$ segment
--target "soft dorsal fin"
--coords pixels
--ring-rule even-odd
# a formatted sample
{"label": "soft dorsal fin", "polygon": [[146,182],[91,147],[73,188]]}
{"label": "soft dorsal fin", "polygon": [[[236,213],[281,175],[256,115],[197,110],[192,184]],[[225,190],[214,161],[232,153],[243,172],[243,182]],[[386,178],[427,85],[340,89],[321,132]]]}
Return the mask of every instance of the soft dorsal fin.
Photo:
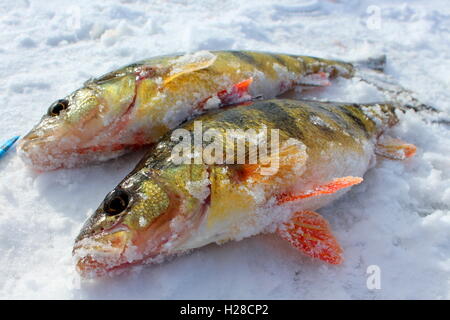
{"label": "soft dorsal fin", "polygon": [[165,86],[176,78],[184,74],[196,71],[207,68],[212,65],[215,61],[217,57],[213,54],[209,52],[202,51],[191,55],[186,55],[179,58],[174,61],[168,76],[164,81]]}
{"label": "soft dorsal fin", "polygon": [[310,197],[317,196],[323,194],[331,194],[336,192],[341,189],[349,187],[353,185],[361,183],[364,179],[360,177],[356,177],[348,176],[335,179],[328,183],[321,185],[317,186],[310,190],[296,193],[284,193],[277,195],[278,204],[280,204]]}
{"label": "soft dorsal fin", "polygon": [[294,214],[291,220],[278,228],[277,233],[284,239],[288,241],[291,245],[310,257],[317,258],[331,264],[340,264],[343,260],[342,255],[343,251],[337,240],[332,233],[329,224],[322,216],[315,212],[311,211],[300,211],[295,213]]}

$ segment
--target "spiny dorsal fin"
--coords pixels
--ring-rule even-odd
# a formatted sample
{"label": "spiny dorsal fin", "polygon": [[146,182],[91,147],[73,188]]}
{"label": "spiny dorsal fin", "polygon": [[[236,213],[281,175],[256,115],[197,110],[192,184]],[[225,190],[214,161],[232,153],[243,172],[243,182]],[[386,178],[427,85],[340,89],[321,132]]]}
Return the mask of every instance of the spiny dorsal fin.
{"label": "spiny dorsal fin", "polygon": [[217,56],[207,51],[202,51],[189,55],[185,55],[178,58],[174,60],[168,77],[164,81],[164,85],[166,85],[178,77],[184,74],[196,71],[207,68],[213,64],[216,60]]}

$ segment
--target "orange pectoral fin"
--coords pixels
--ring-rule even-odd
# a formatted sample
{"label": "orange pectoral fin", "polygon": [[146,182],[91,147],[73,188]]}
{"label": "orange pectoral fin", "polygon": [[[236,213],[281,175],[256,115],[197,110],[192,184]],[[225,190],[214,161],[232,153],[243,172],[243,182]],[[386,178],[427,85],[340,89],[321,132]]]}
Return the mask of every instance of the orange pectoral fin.
{"label": "orange pectoral fin", "polygon": [[[306,146],[296,139],[290,139],[282,143],[282,144],[278,151],[271,150],[271,155],[266,155],[258,154],[257,150],[249,150],[248,155],[249,159],[249,163],[247,164],[240,165],[240,179],[250,181],[262,183],[272,187],[275,191],[280,185],[284,185],[287,180],[295,179],[299,175],[299,171],[304,170],[304,166],[308,158],[306,151]],[[259,161],[253,161],[251,159],[257,160]]]}
{"label": "orange pectoral fin", "polygon": [[399,139],[394,138],[390,137],[381,137],[377,145],[375,150],[376,154],[390,159],[397,160],[403,160],[407,158],[412,157],[416,152],[416,146],[412,144],[409,144]]}
{"label": "orange pectoral fin", "polygon": [[242,102],[247,100],[251,100],[251,97],[248,92],[249,91],[249,87],[253,81],[253,78],[249,78],[234,85],[228,90],[224,90],[216,94],[221,101],[223,105],[227,105]]}
{"label": "orange pectoral fin", "polygon": [[311,257],[316,258],[331,264],[340,264],[343,260],[342,255],[343,251],[337,240],[332,233],[328,222],[321,216],[317,213],[312,211],[300,211],[295,213],[291,221],[282,225],[277,231],[277,232],[282,238],[286,240],[294,247]]}
{"label": "orange pectoral fin", "polygon": [[243,94],[248,92],[249,87],[253,81],[253,78],[250,78],[238,83],[233,87],[236,92]]}
{"label": "orange pectoral fin", "polygon": [[288,202],[306,198],[315,196],[323,194],[331,194],[336,192],[341,189],[349,187],[353,185],[361,183],[364,180],[360,177],[356,177],[348,176],[347,177],[343,177],[335,179],[328,183],[323,185],[318,186],[308,191],[295,194],[291,193],[283,193],[277,196],[277,200],[278,204],[282,204]]}

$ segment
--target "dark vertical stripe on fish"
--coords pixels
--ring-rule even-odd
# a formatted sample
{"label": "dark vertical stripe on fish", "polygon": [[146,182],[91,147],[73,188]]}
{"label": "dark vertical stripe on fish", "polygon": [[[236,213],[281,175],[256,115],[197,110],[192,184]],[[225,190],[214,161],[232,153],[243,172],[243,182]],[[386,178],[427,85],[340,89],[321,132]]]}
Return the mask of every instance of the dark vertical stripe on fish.
{"label": "dark vertical stripe on fish", "polygon": [[275,128],[281,129],[289,133],[293,137],[300,139],[304,138],[301,128],[297,124],[297,118],[293,116],[285,110],[284,111],[283,107],[272,102],[269,102],[257,107],[258,109],[264,113],[265,119],[275,125]]}
{"label": "dark vertical stripe on fish", "polygon": [[260,67],[260,63],[252,56],[242,51],[231,51],[231,55],[232,54],[239,59],[243,61],[256,67]]}
{"label": "dark vertical stripe on fish", "polygon": [[285,60],[282,58],[280,54],[270,53],[269,55],[277,62],[282,65],[285,66],[286,64]]}
{"label": "dark vertical stripe on fish", "polygon": [[366,136],[367,137],[371,136],[370,135],[367,128],[365,123],[359,117],[354,114],[354,110],[350,110],[356,107],[354,105],[350,105],[348,106],[339,106],[340,111],[341,111],[349,118],[363,131]]}

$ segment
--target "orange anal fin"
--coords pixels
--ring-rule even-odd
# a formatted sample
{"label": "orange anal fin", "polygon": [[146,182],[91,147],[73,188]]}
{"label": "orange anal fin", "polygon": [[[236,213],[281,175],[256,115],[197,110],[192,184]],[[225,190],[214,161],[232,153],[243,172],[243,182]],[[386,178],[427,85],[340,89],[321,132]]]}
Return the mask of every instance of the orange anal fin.
{"label": "orange anal fin", "polygon": [[311,87],[321,87],[328,86],[332,83],[329,80],[329,76],[327,73],[323,72],[318,72],[316,73],[310,74],[303,77],[296,83],[297,85]]}
{"label": "orange anal fin", "polygon": [[245,101],[251,100],[252,96],[248,94],[249,87],[253,81],[253,78],[249,78],[236,84],[231,87],[231,89],[227,90],[220,91],[217,95],[223,105],[233,104]]}
{"label": "orange anal fin", "polygon": [[343,251],[337,240],[332,233],[329,224],[322,216],[315,212],[311,211],[300,211],[295,213],[291,221],[282,225],[276,232],[284,239],[288,241],[291,245],[310,257],[316,258],[331,264],[340,264],[343,260],[342,255]]}
{"label": "orange anal fin", "polygon": [[305,192],[295,193],[283,193],[277,196],[278,204],[282,204],[288,202],[306,198],[315,196],[323,194],[331,194],[336,192],[341,189],[349,187],[353,185],[361,183],[364,180],[360,177],[356,177],[349,176],[343,177],[335,179],[328,183],[323,185],[318,186],[310,190]]}
{"label": "orange anal fin", "polygon": [[409,144],[399,139],[394,138],[390,137],[382,137],[378,143],[375,150],[376,154],[390,159],[397,160],[403,160],[407,158],[412,157],[416,152],[416,146],[412,144]]}

